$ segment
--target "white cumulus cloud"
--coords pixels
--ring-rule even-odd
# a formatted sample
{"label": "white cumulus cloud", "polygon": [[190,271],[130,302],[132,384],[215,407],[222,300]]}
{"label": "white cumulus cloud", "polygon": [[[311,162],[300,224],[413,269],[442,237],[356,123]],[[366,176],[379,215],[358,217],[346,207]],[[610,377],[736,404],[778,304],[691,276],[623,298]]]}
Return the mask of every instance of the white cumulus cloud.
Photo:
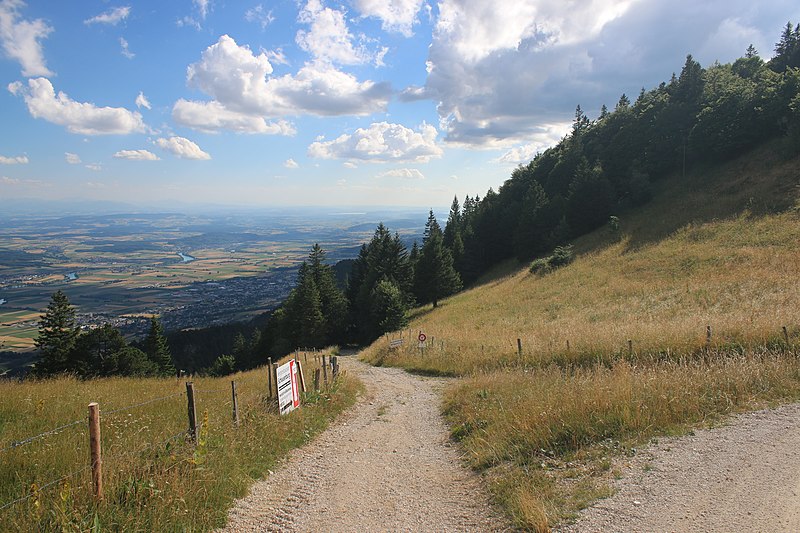
{"label": "white cumulus cloud", "polygon": [[273,69],[265,51],[257,55],[247,46],[240,46],[229,36],[223,35],[203,52],[200,60],[187,68],[187,83],[212,97],[212,102],[177,101],[173,109],[173,117],[181,124],[205,131],[220,129],[231,129],[235,131],[292,134],[294,128],[287,128],[287,123],[269,124],[264,117],[280,117],[310,114],[321,116],[348,115],[364,115],[385,110],[391,95],[389,84],[361,81],[325,62],[307,63],[296,73],[272,78]]}
{"label": "white cumulus cloud", "polygon": [[6,56],[19,62],[22,67],[22,75],[27,77],[38,76],[49,76],[53,74],[46,65],[40,41],[46,38],[54,29],[41,19],[31,20],[21,20],[19,11],[26,5],[22,0],[1,0],[0,5],[0,43]]}
{"label": "white cumulus cloud", "polygon": [[27,164],[29,161],[28,157],[24,155],[22,156],[8,157],[0,155],[0,164],[10,165],[15,164]]}
{"label": "white cumulus cloud", "polygon": [[316,141],[309,146],[308,153],[311,157],[327,159],[347,159],[379,162],[400,161],[424,163],[443,154],[442,150],[436,143],[437,131],[435,127],[424,123],[415,131],[399,124],[380,122],[371,124],[368,128],[359,128],[352,135],[344,134],[331,141]]}
{"label": "white cumulus cloud", "polygon": [[141,116],[138,112],[132,112],[124,108],[104,107],[98,107],[91,103],[76,102],[63,92],[55,93],[53,86],[49,80],[44,78],[29,79],[27,88],[21,85],[9,86],[9,90],[14,94],[22,94],[29,111],[34,118],[41,118],[55,124],[66,127],[69,132],[86,135],[117,134],[128,134],[138,132],[144,132],[146,128]]}
{"label": "white cumulus cloud", "polygon": [[398,169],[393,169],[382,173],[377,176],[383,178],[398,178],[406,180],[422,180],[426,177],[417,169],[402,168]]}
{"label": "white cumulus cloud", "polygon": [[568,122],[553,124],[546,124],[539,127],[539,131],[532,135],[528,143],[516,146],[507,151],[499,157],[493,160],[493,162],[511,164],[528,163],[539,153],[556,144],[570,131],[572,124]]}
{"label": "white cumulus cloud", "polygon": [[82,162],[80,157],[76,154],[75,153],[65,152],[65,161],[70,164],[79,164]]}
{"label": "white cumulus cloud", "polygon": [[299,168],[299,164],[293,159],[291,158],[286,160],[283,164],[285,168],[294,169]]}
{"label": "white cumulus cloud", "polygon": [[123,6],[110,9],[94,17],[85,20],[84,24],[88,25],[95,24],[103,24],[116,25],[121,21],[125,20],[129,15],[131,10],[130,6]]}
{"label": "white cumulus cloud", "polygon": [[115,153],[112,157],[119,159],[134,160],[151,161],[155,161],[160,159],[157,155],[147,150],[141,149],[136,150],[121,150]]}
{"label": "white cumulus cloud", "polygon": [[135,56],[135,54],[129,50],[129,44],[127,40],[121,37],[119,39],[121,50],[122,55],[128,59],[133,59]]}
{"label": "white cumulus cloud", "polygon": [[249,22],[258,23],[263,30],[275,20],[271,10],[267,11],[261,3],[245,11],[245,20]]}
{"label": "white cumulus cloud", "polygon": [[210,160],[211,156],[205,152],[196,144],[190,140],[182,137],[175,136],[168,138],[159,138],[154,141],[157,146],[172,153],[178,157],[183,159],[206,160]]}
{"label": "white cumulus cloud", "polygon": [[135,103],[138,108],[142,108],[143,107],[147,109],[151,109],[151,105],[149,101],[141,90],[135,100]]}
{"label": "white cumulus cloud", "polygon": [[374,17],[380,19],[382,23],[382,27],[385,31],[398,32],[409,38],[413,35],[412,27],[418,20],[417,16],[423,5],[423,0],[356,0],[355,5],[359,12],[365,17]]}
{"label": "white cumulus cloud", "polygon": [[346,65],[355,65],[368,63],[373,61],[380,63],[385,50],[371,51],[362,43],[354,44],[355,39],[347,27],[346,12],[324,7],[321,0],[309,0],[300,12],[298,18],[299,22],[309,25],[309,30],[299,30],[296,35],[296,41],[298,45],[315,59]]}

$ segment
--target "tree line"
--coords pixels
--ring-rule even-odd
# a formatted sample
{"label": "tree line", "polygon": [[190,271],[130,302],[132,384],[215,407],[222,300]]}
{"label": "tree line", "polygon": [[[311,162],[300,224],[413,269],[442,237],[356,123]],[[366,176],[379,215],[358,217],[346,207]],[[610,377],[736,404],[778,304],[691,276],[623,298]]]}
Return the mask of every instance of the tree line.
{"label": "tree line", "polygon": [[35,364],[34,375],[41,377],[65,373],[87,378],[117,375],[142,376],[166,376],[175,375],[176,371],[168,344],[161,324],[157,317],[152,317],[149,331],[146,337],[138,346],[129,344],[116,327],[105,325],[84,331],[77,324],[75,308],[71,305],[66,295],[60,290],[53,294],[39,324],[39,332],[35,343],[40,353],[40,360]]}
{"label": "tree line", "polygon": [[[535,156],[529,164],[518,166],[496,192],[490,188],[485,195],[453,200],[444,230],[430,211],[421,245],[415,242],[409,251],[398,235],[380,223],[370,241],[364,244],[350,266],[345,287],[337,285],[333,267],[325,263],[325,252],[317,243],[300,267],[295,288],[263,325],[254,326],[247,337],[240,325],[206,328],[207,344],[235,335],[215,353],[224,353],[200,367],[191,351],[181,354],[181,363],[219,375],[263,364],[267,356],[279,357],[295,349],[350,343],[367,344],[387,332],[399,330],[407,324],[407,311],[416,305],[433,304],[472,283],[495,264],[511,258],[528,261],[571,240],[616,219],[613,214],[650,201],[653,183],[673,175],[682,175],[691,164],[719,162],[774,137],[784,136],[792,149],[800,152],[800,25],[786,24],[771,60],[763,61],[752,46],[736,61],[704,68],[689,54],[680,72],[650,91],[643,89],[634,102],[624,93],[611,111],[604,104],[597,119],[591,121],[578,105],[571,130],[558,144]],[[165,338],[155,318],[143,346],[129,346],[110,325],[80,334],[65,307],[63,294],[57,292],[42,321],[37,345],[43,354],[37,373],[72,372],[82,375],[129,373],[144,375],[174,371],[155,339]],[[184,331],[172,337],[177,344]]]}

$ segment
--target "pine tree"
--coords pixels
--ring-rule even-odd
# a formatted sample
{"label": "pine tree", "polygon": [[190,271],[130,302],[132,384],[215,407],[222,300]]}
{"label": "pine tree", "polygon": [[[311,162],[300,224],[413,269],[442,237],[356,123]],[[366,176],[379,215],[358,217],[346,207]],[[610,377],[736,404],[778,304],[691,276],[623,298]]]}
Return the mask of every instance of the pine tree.
{"label": "pine tree", "polygon": [[453,267],[453,260],[449,250],[444,246],[442,232],[431,209],[425,229],[423,243],[415,274],[415,290],[419,303],[432,303],[436,308],[440,299],[454,293],[460,289],[462,285],[460,277]]}
{"label": "pine tree", "polygon": [[150,328],[144,344],[144,351],[152,362],[157,366],[159,375],[166,376],[176,375],[176,371],[169,346],[160,320],[155,315],[151,319]]}
{"label": "pine tree", "polygon": [[345,337],[345,332],[347,317],[347,300],[342,292],[337,286],[333,270],[329,265],[324,264],[325,252],[319,245],[315,243],[309,256],[308,262],[309,274],[313,277],[320,299],[320,306],[324,321],[324,327],[326,343],[343,341]]}
{"label": "pine tree", "polygon": [[42,375],[50,375],[59,373],[75,371],[76,362],[72,360],[77,339],[79,335],[79,329],[76,323],[76,312],[65,294],[60,290],[52,295],[51,300],[40,320],[38,336],[35,341],[36,347],[40,350],[41,360],[36,365],[36,373]]}
{"label": "pine tree", "polygon": [[452,249],[456,234],[460,233],[462,224],[461,215],[461,211],[457,196],[453,200],[444,232],[444,245]]}
{"label": "pine tree", "polygon": [[390,281],[384,279],[377,284],[373,292],[372,305],[373,315],[380,318],[378,325],[377,335],[400,330],[408,324],[408,320],[406,315],[407,307],[402,293],[396,285]]}

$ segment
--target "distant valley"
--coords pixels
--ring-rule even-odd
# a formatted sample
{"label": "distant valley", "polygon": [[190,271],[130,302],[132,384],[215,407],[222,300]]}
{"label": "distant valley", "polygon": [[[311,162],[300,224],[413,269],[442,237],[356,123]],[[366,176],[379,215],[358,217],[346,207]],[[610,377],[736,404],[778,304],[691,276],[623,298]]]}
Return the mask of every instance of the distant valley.
{"label": "distant valley", "polygon": [[380,220],[410,243],[421,236],[425,215],[422,209],[345,212],[333,209],[298,208],[266,211],[222,211],[206,215],[170,213],[135,213],[80,215],[10,215],[1,220],[5,230],[0,236],[0,351],[26,351],[32,349],[40,315],[55,290],[63,289],[78,308],[80,325],[88,327],[110,323],[131,337],[144,333],[150,315],[159,314],[168,330],[195,328],[247,319],[276,307],[287,295],[295,281],[296,269],[315,242],[327,249],[329,262],[355,257],[361,244],[368,240]]}

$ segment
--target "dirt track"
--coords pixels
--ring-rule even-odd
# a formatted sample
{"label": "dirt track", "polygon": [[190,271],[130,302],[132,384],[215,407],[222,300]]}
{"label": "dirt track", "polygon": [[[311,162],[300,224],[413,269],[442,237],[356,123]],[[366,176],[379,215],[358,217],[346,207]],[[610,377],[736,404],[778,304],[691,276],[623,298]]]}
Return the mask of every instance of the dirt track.
{"label": "dirt track", "polygon": [[450,443],[446,426],[440,415],[440,392],[445,380],[413,376],[399,369],[369,367],[351,357],[341,357],[342,369],[360,376],[367,388],[367,394],[351,412],[310,444],[294,452],[286,463],[267,479],[253,486],[250,493],[231,510],[226,531],[494,531],[507,529],[507,522],[489,504],[478,477],[463,467],[457,448]]}
{"label": "dirt track", "polygon": [[586,510],[577,523],[560,531],[568,532],[742,532],[800,532],[800,404],[792,404],[772,410],[764,410],[734,417],[723,427],[699,431],[688,437],[660,439],[658,444],[640,452],[624,466],[622,478],[615,483],[618,493]]}

